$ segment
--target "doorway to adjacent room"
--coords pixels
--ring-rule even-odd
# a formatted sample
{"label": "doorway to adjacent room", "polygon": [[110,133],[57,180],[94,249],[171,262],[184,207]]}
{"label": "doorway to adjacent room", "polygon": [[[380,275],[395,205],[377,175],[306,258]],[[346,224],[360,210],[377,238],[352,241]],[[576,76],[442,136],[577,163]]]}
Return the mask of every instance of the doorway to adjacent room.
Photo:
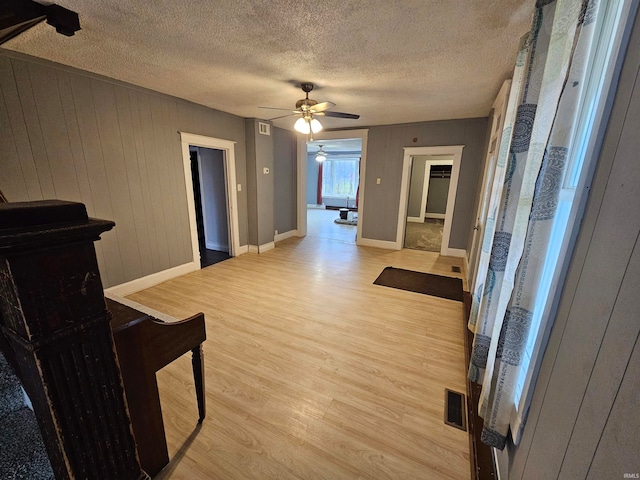
{"label": "doorway to adjacent room", "polygon": [[451,155],[419,155],[412,157],[405,234],[403,247],[411,249],[436,252],[440,252],[441,248],[452,169],[453,159]]}
{"label": "doorway to adjacent room", "polygon": [[189,150],[190,154],[193,187],[198,241],[201,269],[229,258],[229,232],[224,169],[224,154],[222,150],[202,147],[190,146]]}

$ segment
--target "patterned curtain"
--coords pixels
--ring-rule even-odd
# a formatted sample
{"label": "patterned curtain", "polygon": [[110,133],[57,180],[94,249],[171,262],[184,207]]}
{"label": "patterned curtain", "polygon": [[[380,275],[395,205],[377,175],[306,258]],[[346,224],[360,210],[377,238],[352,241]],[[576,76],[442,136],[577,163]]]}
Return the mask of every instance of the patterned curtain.
{"label": "patterned curtain", "polygon": [[[507,126],[503,133],[506,151],[499,152],[504,175],[494,192],[499,200],[489,220],[482,247],[479,276],[473,296],[473,309],[469,324],[475,335],[469,374],[470,379],[483,385],[478,413],[484,418],[482,442],[500,449],[504,448],[514,407],[514,395],[538,294],[538,288],[550,241],[551,231],[556,213],[577,114],[577,101],[585,79],[585,66],[591,45],[598,0],[538,0],[528,43],[521,50],[514,76],[514,87],[519,82],[518,105],[513,131]],[[515,80],[522,72],[524,76],[521,82]]]}

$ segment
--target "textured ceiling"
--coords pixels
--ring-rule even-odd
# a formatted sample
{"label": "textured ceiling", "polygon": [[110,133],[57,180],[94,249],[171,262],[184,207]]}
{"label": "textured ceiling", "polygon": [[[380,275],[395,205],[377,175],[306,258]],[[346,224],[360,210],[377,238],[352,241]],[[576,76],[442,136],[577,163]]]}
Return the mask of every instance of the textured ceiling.
{"label": "textured ceiling", "polygon": [[[59,4],[79,13],[82,29],[70,38],[58,34],[44,22],[3,45],[8,48],[159,91],[244,117],[273,118],[285,112],[257,109],[258,105],[292,109],[304,93],[296,86],[303,80],[317,85],[310,98],[336,103],[334,110],[362,115],[359,120],[321,118],[326,128],[338,128],[486,116],[503,81],[512,73],[519,37],[529,29],[534,0],[490,0],[484,1],[452,0],[233,0],[227,1],[193,0],[176,1],[122,0],[55,0]],[[276,126],[291,128],[295,117],[275,121]]]}

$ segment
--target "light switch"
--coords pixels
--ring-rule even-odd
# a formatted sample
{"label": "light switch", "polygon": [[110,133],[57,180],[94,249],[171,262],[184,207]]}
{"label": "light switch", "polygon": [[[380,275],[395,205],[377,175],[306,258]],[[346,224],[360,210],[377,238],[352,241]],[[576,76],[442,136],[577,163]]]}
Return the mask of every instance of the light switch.
{"label": "light switch", "polygon": [[242,187],[240,183],[238,183],[237,186],[237,191],[240,192],[242,191]]}
{"label": "light switch", "polygon": [[380,185],[381,183],[381,178],[379,177],[377,177],[376,182],[376,184]]}
{"label": "light switch", "polygon": [[263,167],[263,174],[267,175],[268,173],[269,175],[269,168],[267,167]]}

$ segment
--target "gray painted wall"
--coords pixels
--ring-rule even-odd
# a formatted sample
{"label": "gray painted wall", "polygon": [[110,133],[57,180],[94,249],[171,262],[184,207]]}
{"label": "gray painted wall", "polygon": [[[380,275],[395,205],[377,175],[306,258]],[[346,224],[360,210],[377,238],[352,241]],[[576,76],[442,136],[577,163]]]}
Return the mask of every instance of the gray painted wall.
{"label": "gray painted wall", "polygon": [[272,128],[274,148],[274,227],[280,234],[297,229],[297,138],[295,133],[279,128]]}
{"label": "gray painted wall", "polygon": [[224,160],[223,151],[207,148],[198,148],[200,159],[201,192],[202,196],[205,237],[207,248],[222,251],[228,251],[229,236],[225,184]]}
{"label": "gray painted wall", "polygon": [[622,479],[625,473],[640,474],[640,412],[637,405],[640,392],[640,307],[638,301],[640,286],[640,171],[638,164],[640,145],[640,85],[636,82],[640,72],[640,27],[637,17],[594,181],[560,302],[559,309],[543,359],[522,441],[518,447],[512,446],[498,458],[509,467],[509,479],[557,478],[564,479]]}
{"label": "gray painted wall", "polygon": [[445,214],[446,210],[450,182],[450,178],[429,178],[429,187],[427,196],[426,213]]}
{"label": "gray painted wall", "polygon": [[[95,244],[104,287],[112,286],[189,262],[192,257],[184,175],[179,131],[236,141],[236,173],[238,183],[246,184],[244,120],[238,117],[100,76],[19,54],[0,52],[0,188],[12,202],[55,198],[83,202],[90,216],[116,221],[115,229],[104,234],[101,241]],[[238,192],[238,207],[241,245],[247,244],[247,198],[245,192]]]}
{"label": "gray painted wall", "polygon": [[[482,161],[487,125],[487,118],[468,119],[426,122],[386,126],[369,127],[366,166],[366,188],[362,216],[362,234],[364,238],[386,241],[395,241],[399,207],[404,147],[436,146],[447,145],[464,145],[450,239],[450,247],[455,248],[466,249],[473,215],[472,210],[475,199],[477,179]],[[376,177],[381,177],[381,185],[376,184]]]}
{"label": "gray painted wall", "polygon": [[[247,185],[249,204],[249,244],[258,246],[266,244],[274,241],[274,144],[273,135],[259,134],[258,123],[268,121],[253,119],[245,119],[247,154]],[[265,174],[262,169],[269,168],[269,173]]]}
{"label": "gray painted wall", "polygon": [[424,178],[426,166],[426,157],[419,157],[417,156],[413,158],[410,175],[409,188],[409,195],[407,215],[409,217],[419,217],[424,218],[423,212],[421,212],[422,206],[422,198],[424,186]]}
{"label": "gray painted wall", "polygon": [[318,171],[318,163],[315,159],[315,154],[313,155],[307,155],[307,204],[312,205],[317,205],[317,193]]}

